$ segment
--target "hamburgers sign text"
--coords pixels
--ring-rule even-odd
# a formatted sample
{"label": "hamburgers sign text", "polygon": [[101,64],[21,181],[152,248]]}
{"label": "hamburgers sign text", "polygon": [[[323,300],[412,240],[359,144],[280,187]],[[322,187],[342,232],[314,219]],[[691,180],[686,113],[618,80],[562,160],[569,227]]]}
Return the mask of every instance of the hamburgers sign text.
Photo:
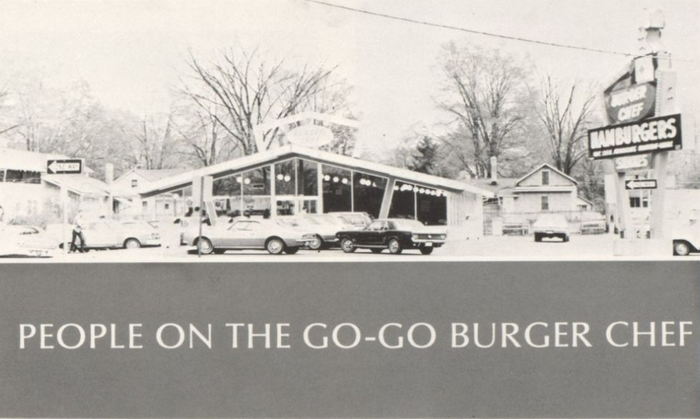
{"label": "hamburgers sign text", "polygon": [[589,156],[595,159],[625,156],[658,151],[675,150],[682,148],[681,133],[681,118],[680,114],[651,118],[643,121],[621,124],[594,129],[588,131],[589,147]]}
{"label": "hamburgers sign text", "polygon": [[614,124],[637,121],[654,115],[656,90],[653,83],[643,83],[607,92],[605,96],[606,109],[610,122]]}

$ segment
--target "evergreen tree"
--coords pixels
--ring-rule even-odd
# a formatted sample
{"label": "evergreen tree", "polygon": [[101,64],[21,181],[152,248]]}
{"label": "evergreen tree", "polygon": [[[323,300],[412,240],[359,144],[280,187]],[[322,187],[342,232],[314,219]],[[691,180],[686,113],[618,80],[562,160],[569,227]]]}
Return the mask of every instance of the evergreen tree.
{"label": "evergreen tree", "polygon": [[437,168],[438,162],[438,144],[429,137],[424,135],[423,137],[417,145],[408,168],[421,173],[433,174]]}

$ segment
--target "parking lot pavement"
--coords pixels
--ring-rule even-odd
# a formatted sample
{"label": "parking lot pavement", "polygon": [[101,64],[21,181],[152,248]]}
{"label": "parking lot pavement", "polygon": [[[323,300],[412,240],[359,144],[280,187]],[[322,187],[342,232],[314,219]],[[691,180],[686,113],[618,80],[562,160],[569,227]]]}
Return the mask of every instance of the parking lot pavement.
{"label": "parking lot pavement", "polygon": [[[407,250],[400,255],[392,255],[385,251],[380,254],[373,254],[368,250],[360,249],[353,253],[347,254],[338,249],[319,251],[302,250],[295,255],[270,255],[263,251],[230,251],[222,255],[211,255],[199,257],[192,252],[193,248],[183,247],[169,249],[165,248],[120,249],[116,250],[92,251],[82,254],[67,254],[59,252],[54,253],[52,258],[31,260],[39,262],[157,262],[249,262],[269,261],[300,262],[318,261],[322,262],[345,261],[362,262],[385,261],[436,261],[460,259],[465,260],[585,260],[620,259],[613,256],[613,235],[572,235],[570,241],[565,243],[554,239],[536,243],[532,236],[508,236],[498,237],[488,236],[478,240],[468,240],[460,242],[449,242],[444,246],[435,250],[432,255],[425,256],[414,250]],[[684,258],[671,256],[670,244],[668,255],[664,255],[660,259],[679,260],[700,260],[700,254]],[[636,259],[643,260],[648,258],[640,257]],[[28,259],[17,259],[24,262]],[[635,259],[627,257],[623,259]]]}

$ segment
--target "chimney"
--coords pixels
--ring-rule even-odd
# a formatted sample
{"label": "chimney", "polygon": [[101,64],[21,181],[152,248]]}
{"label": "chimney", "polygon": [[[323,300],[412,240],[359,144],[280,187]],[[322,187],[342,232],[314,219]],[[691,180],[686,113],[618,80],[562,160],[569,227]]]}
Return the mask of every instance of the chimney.
{"label": "chimney", "polygon": [[498,167],[497,158],[496,156],[491,156],[490,159],[490,176],[491,184],[495,185],[496,183],[497,185],[498,178],[497,171]]}
{"label": "chimney", "polygon": [[107,185],[111,185],[113,183],[114,179],[114,166],[112,163],[108,163],[106,164],[105,165],[105,181]]}

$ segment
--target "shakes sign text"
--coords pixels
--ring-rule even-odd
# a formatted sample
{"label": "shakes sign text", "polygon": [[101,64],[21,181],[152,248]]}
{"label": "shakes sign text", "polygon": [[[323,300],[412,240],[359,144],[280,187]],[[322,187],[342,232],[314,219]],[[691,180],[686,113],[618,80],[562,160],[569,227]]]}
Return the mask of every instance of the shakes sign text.
{"label": "shakes sign text", "polygon": [[681,114],[650,118],[643,121],[616,125],[590,130],[588,134],[589,146],[589,157],[596,159],[609,158],[640,154],[658,151],[676,150],[682,148],[681,125]]}

